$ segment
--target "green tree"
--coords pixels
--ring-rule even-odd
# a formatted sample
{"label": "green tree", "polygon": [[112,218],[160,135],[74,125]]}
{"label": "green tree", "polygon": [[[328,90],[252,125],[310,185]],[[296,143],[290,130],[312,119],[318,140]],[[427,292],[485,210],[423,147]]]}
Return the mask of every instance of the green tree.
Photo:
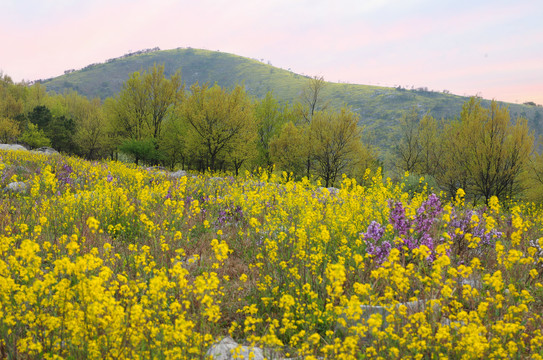
{"label": "green tree", "polygon": [[480,99],[473,98],[465,104],[461,116],[461,120],[465,128],[464,135],[467,137],[470,151],[467,159],[468,171],[473,183],[474,192],[483,197],[486,204],[493,194],[499,198],[505,195],[512,195],[520,191],[518,178],[525,166],[533,148],[534,138],[527,126],[527,120],[522,118],[517,119],[515,124],[511,123],[508,108],[501,108],[496,101],[492,101],[489,109],[482,108]]}
{"label": "green tree", "polygon": [[465,163],[469,153],[468,140],[465,136],[462,124],[459,120],[453,120],[444,126],[443,130],[439,136],[439,141],[441,149],[441,156],[438,162],[435,177],[441,189],[447,191],[450,196],[454,196],[459,188],[469,191],[470,180],[469,175],[468,168]]}
{"label": "green tree", "polygon": [[[138,72],[132,73],[129,78],[123,85],[122,89],[113,101],[108,101],[106,107],[109,118],[115,132],[118,143],[123,144],[122,149],[136,149],[140,150],[148,148],[148,144],[153,143],[157,148],[146,158],[157,160],[156,151],[160,151],[158,146],[162,143],[163,125],[173,114],[176,106],[183,99],[183,87],[180,74],[176,73],[168,79],[164,76],[164,65],[159,66],[155,65],[142,73]],[[144,159],[138,155],[135,159]],[[152,138],[152,142],[147,140]]]}
{"label": "green tree", "polygon": [[228,146],[226,153],[228,154],[228,158],[231,163],[236,176],[238,175],[241,168],[245,163],[253,159],[257,156],[257,131],[255,121],[250,121],[242,129],[242,130]]}
{"label": "green tree", "polygon": [[0,116],[13,119],[17,119],[24,114],[24,103],[27,90],[25,84],[15,84],[10,77],[0,72]]}
{"label": "green tree", "polygon": [[148,135],[145,127],[149,113],[148,105],[148,93],[144,86],[144,81],[140,72],[135,72],[130,75],[128,80],[124,82],[120,93],[115,97],[115,101],[111,103],[109,109],[112,121],[120,137],[138,140],[142,139]]}
{"label": "green tree", "polygon": [[279,136],[273,138],[270,142],[270,155],[272,160],[280,170],[287,172],[287,179],[290,180],[301,176],[305,168],[306,152],[304,149],[304,136],[303,129],[296,126],[293,122],[289,121],[282,129]]}
{"label": "green tree", "polygon": [[64,152],[73,154],[77,152],[77,148],[74,139],[74,135],[76,132],[76,125],[74,120],[70,118],[66,118],[65,116],[60,116],[58,117],[54,117],[49,125],[45,130],[46,136],[50,139],[52,144],[56,150],[60,152]]}
{"label": "green tree", "polygon": [[323,92],[326,87],[327,83],[325,82],[323,77],[314,76],[308,80],[307,84],[303,89],[300,98],[299,112],[305,123],[310,124],[316,112],[327,110],[330,104],[329,101],[324,98]]}
{"label": "green tree", "polygon": [[526,188],[527,192],[526,197],[528,201],[534,201],[539,203],[543,203],[543,153],[541,152],[541,148],[543,144],[543,140],[540,136],[539,143],[539,151],[534,151],[529,160],[527,170],[524,176],[524,180],[526,184]]}
{"label": "green tree", "polygon": [[28,120],[32,123],[38,126],[39,129],[45,130],[49,125],[52,122],[53,116],[50,110],[44,105],[39,105],[32,109],[32,110],[28,115]]}
{"label": "green tree", "polygon": [[[271,158],[269,145],[272,138],[277,137],[284,124],[286,119],[277,100],[273,96],[272,92],[268,92],[264,98],[256,103],[254,111],[257,125],[257,131],[258,135],[257,140],[257,151],[258,149],[257,165],[262,167],[270,173],[273,168],[273,162]],[[288,108],[284,107],[284,111],[288,111]]]}
{"label": "green tree", "polygon": [[39,129],[37,125],[29,122],[25,130],[19,138],[21,142],[29,146],[31,149],[48,146],[51,146],[51,142],[46,136],[43,130]]}
{"label": "green tree", "polygon": [[410,111],[404,114],[400,120],[400,137],[398,142],[394,149],[396,156],[396,167],[403,171],[414,172],[421,162],[422,158],[422,150],[419,133],[419,115],[416,107],[412,107]]}
{"label": "green tree", "polygon": [[164,121],[177,104],[183,100],[184,90],[179,71],[167,80],[164,73],[164,65],[158,66],[155,65],[144,74],[144,87],[148,95],[148,101],[147,105],[149,114],[147,118],[147,126],[150,130],[153,138],[158,141],[162,133],[162,125]]}
{"label": "green tree", "polygon": [[165,163],[172,171],[178,163],[181,163],[184,170],[187,157],[187,143],[186,138],[188,131],[188,123],[183,120],[179,110],[177,110],[176,115],[168,118],[163,124],[164,132],[159,147],[164,156]]}
{"label": "green tree", "polygon": [[311,133],[313,158],[316,164],[315,168],[315,172],[317,176],[323,179],[326,187],[333,186],[338,177],[342,174],[352,174],[356,166],[358,161],[365,161],[364,157],[368,155],[361,140],[361,129],[358,125],[358,116],[349,109],[343,108],[339,112],[325,111],[321,111],[314,114],[310,129]]}
{"label": "green tree", "polygon": [[491,196],[504,197],[519,194],[522,189],[520,180],[522,172],[527,168],[529,157],[533,149],[534,138],[527,126],[527,121],[520,117],[512,124],[507,108],[500,107],[496,101],[492,101],[489,108],[483,107],[479,98],[472,98],[464,104],[459,121],[453,122],[444,130],[442,138],[444,148],[441,167],[438,178],[440,185],[448,189],[451,194],[459,187],[474,195],[475,199],[481,198],[487,203]]}
{"label": "green tree", "polygon": [[13,120],[6,117],[0,117],[0,143],[4,143],[6,144],[11,143],[15,141],[20,132],[19,126],[17,122]]}
{"label": "green tree", "polygon": [[417,131],[418,137],[418,143],[420,151],[420,161],[418,161],[414,169],[416,173],[423,175],[429,175],[435,178],[439,165],[439,160],[443,157],[442,144],[439,140],[440,132],[440,126],[436,120],[428,113],[420,120]]}
{"label": "green tree", "polygon": [[109,110],[117,129],[124,137],[139,140],[148,137],[158,140],[161,136],[163,123],[178,102],[182,100],[183,90],[180,73],[177,73],[167,80],[164,74],[164,66],[154,66],[142,73],[138,72],[132,73],[129,78],[123,85],[122,89]]}
{"label": "green tree", "polygon": [[299,125],[302,125],[305,130],[305,141],[309,145],[304,148],[306,151],[306,174],[309,178],[312,166],[312,141],[311,137],[312,133],[310,130],[312,120],[317,112],[324,111],[329,108],[329,101],[324,98],[323,91],[327,85],[323,78],[323,77],[314,76],[308,80],[306,85],[301,92],[300,101],[296,106],[298,115],[301,121]]}
{"label": "green tree", "polygon": [[38,106],[43,106],[47,105],[48,98],[49,96],[44,85],[38,82],[34,84],[28,88],[28,93],[27,98],[24,104],[25,113],[28,113]]}
{"label": "green tree", "polygon": [[53,116],[51,110],[43,105],[35,107],[28,115],[28,118],[31,123],[37,125],[38,129],[42,130],[53,146],[56,150],[69,153],[75,153],[76,147],[73,136],[76,130],[76,126],[74,120],[63,115]]}
{"label": "green tree", "polygon": [[86,109],[79,114],[76,132],[74,138],[75,144],[77,145],[81,155],[88,159],[96,159],[105,157],[111,148],[110,135],[110,125],[107,121],[99,99],[95,99],[85,104]]}
{"label": "green tree", "polygon": [[120,146],[120,150],[125,153],[133,157],[136,165],[139,165],[140,160],[148,163],[155,164],[163,160],[163,156],[157,149],[157,145],[154,138],[147,138],[139,140],[135,139],[126,139]]}
{"label": "green tree", "polygon": [[226,157],[226,152],[235,144],[246,141],[245,137],[249,135],[244,129],[254,129],[253,125],[254,121],[252,104],[244,89],[240,86],[236,86],[232,91],[226,91],[217,85],[210,87],[206,85],[201,86],[194,84],[191,88],[191,95],[185,100],[183,108],[183,116],[189,124],[189,133],[190,145],[193,152],[203,155],[207,166],[214,170],[218,169],[218,159]]}

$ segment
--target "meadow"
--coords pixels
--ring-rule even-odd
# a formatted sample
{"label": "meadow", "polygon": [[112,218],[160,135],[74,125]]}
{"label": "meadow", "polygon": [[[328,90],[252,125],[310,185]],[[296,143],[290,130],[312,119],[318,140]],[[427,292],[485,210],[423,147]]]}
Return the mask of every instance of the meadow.
{"label": "meadow", "polygon": [[[269,358],[332,359],[503,359],[543,359],[543,218],[540,206],[491,198],[488,206],[472,206],[466,203],[461,189],[452,200],[423,187],[419,194],[406,191],[403,185],[383,178],[379,171],[366,173],[361,184],[345,177],[338,189],[320,187],[317,181],[287,181],[287,176],[204,174],[175,178],[169,172],[110,161],[90,162],[73,157],[14,151],[0,152],[0,357],[12,359],[203,359],[209,347],[227,335],[242,343],[269,349]],[[6,190],[7,184],[24,181],[26,189],[20,192]],[[382,306],[386,311],[364,315],[370,306]]]}

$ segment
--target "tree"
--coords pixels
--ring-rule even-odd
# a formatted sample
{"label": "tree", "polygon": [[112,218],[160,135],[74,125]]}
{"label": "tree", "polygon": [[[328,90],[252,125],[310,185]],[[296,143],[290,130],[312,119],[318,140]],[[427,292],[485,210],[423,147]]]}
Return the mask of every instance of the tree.
{"label": "tree", "polygon": [[121,144],[119,148],[121,151],[134,157],[135,164],[138,165],[140,160],[149,163],[155,164],[159,162],[163,158],[161,153],[157,149],[158,147],[154,138],[147,138],[139,140],[135,139],[127,139]]}
{"label": "tree", "polygon": [[241,132],[227,148],[228,158],[231,163],[236,177],[239,173],[239,171],[244,164],[257,156],[256,140],[257,136],[254,122],[250,122],[248,126],[243,128]]}
{"label": "tree", "polygon": [[415,167],[415,172],[419,174],[435,177],[439,164],[439,160],[442,156],[442,148],[441,143],[438,138],[440,132],[438,123],[428,112],[419,122],[417,131],[418,137],[418,143],[420,151],[420,161],[418,161]]}
{"label": "tree", "polygon": [[271,139],[277,136],[285,122],[286,117],[284,116],[278,103],[271,92],[268,92],[265,98],[256,103],[254,112],[257,125],[257,131],[258,135],[257,140],[257,146],[258,154],[257,163],[264,168],[270,173],[273,167],[273,162],[270,155],[270,150],[269,146]]}
{"label": "tree", "polygon": [[23,113],[24,99],[27,89],[24,83],[19,84],[15,84],[10,77],[0,72],[0,116],[12,119],[18,119]]}
{"label": "tree", "polygon": [[50,110],[44,105],[40,105],[33,108],[32,110],[28,115],[28,120],[32,123],[36,125],[40,129],[45,130],[49,125],[52,122],[53,116]]}
{"label": "tree", "polygon": [[307,124],[311,123],[313,117],[316,112],[326,110],[329,106],[329,102],[323,98],[323,91],[326,87],[326,83],[323,77],[313,76],[315,77],[310,78],[306,85],[302,91],[301,98],[301,102],[300,113]]}
{"label": "tree", "polygon": [[115,98],[110,101],[106,101],[106,107],[110,119],[119,138],[124,139],[128,138],[137,140],[141,139],[146,135],[144,126],[147,113],[146,102],[147,95],[143,86],[143,82],[139,72],[135,72],[130,75],[128,80],[124,82],[121,90]]}
{"label": "tree", "polygon": [[533,148],[534,139],[533,134],[529,132],[526,119],[519,118],[513,126],[510,121],[510,116],[507,108],[501,108],[496,101],[492,101],[489,109],[483,109],[480,99],[473,98],[464,105],[461,116],[461,120],[465,130],[464,134],[469,141],[469,151],[467,160],[468,172],[472,179],[474,192],[483,197],[486,203],[494,195],[499,198],[505,195],[511,195],[518,191],[518,178],[526,163]]}
{"label": "tree", "polygon": [[438,178],[440,185],[448,189],[451,195],[460,187],[477,197],[483,198],[486,204],[492,196],[502,197],[514,195],[520,193],[520,176],[526,165],[533,148],[534,136],[528,129],[526,119],[518,118],[514,124],[511,123],[510,116],[507,108],[501,108],[496,101],[492,101],[489,108],[484,108],[479,98],[472,98],[464,104],[459,121],[453,122],[444,129],[442,140],[444,147],[443,155]]}
{"label": "tree", "polygon": [[468,168],[465,163],[469,153],[468,144],[460,121],[454,120],[445,125],[439,137],[439,141],[441,148],[441,156],[436,165],[437,169],[435,175],[436,180],[441,188],[447,191],[450,196],[454,196],[459,188],[469,191],[470,178],[469,177]]}
{"label": "tree", "polygon": [[528,162],[528,166],[526,174],[524,179],[527,185],[527,201],[534,201],[539,203],[543,202],[543,153],[541,152],[541,148],[543,144],[543,140],[540,136],[539,141],[539,151],[534,151]]}
{"label": "tree", "polygon": [[8,144],[14,141],[20,133],[19,127],[16,121],[13,120],[6,117],[0,117],[0,143]]}
{"label": "tree", "polygon": [[27,145],[32,149],[47,146],[51,146],[51,143],[42,130],[38,128],[38,126],[30,122],[29,122],[24,132],[20,136],[19,140]]}
{"label": "tree", "polygon": [[422,157],[422,151],[419,134],[419,115],[416,107],[413,107],[408,113],[404,113],[400,121],[400,138],[394,150],[396,154],[397,162],[396,166],[403,171],[413,172],[418,167]]}
{"label": "tree", "polygon": [[53,115],[50,109],[43,105],[38,105],[28,114],[28,118],[31,123],[37,125],[38,129],[42,130],[56,150],[75,154],[76,146],[73,138],[76,128],[74,120],[63,115],[53,116]]}
{"label": "tree", "polygon": [[164,65],[157,67],[156,63],[148,72],[144,74],[144,86],[148,94],[148,105],[150,115],[147,119],[148,123],[148,128],[151,130],[152,136],[157,141],[160,137],[163,123],[169,112],[178,103],[183,99],[183,86],[181,80],[181,76],[179,72],[170,77],[170,79],[166,79],[164,73]]}
{"label": "tree", "polygon": [[115,124],[120,132],[126,137],[139,140],[149,136],[158,140],[161,134],[162,124],[169,112],[181,100],[183,92],[180,74],[177,73],[169,79],[166,79],[164,73],[164,66],[154,66],[141,74],[137,72],[132,73],[127,81],[124,83],[121,91],[116,98],[115,105],[111,110],[114,116]]}
{"label": "tree", "polygon": [[100,99],[94,99],[86,104],[86,109],[79,116],[74,140],[79,149],[80,153],[87,159],[96,159],[105,157],[110,149],[110,139],[109,135],[110,129],[110,125],[107,121],[100,103]]}
{"label": "tree", "polygon": [[[329,102],[323,99],[323,90],[327,84],[322,77],[315,76],[310,78],[302,92],[300,102],[297,107],[300,116],[305,127],[306,140],[309,145],[313,144],[312,143],[310,127],[315,113],[326,110],[329,106]],[[311,146],[307,146],[305,149],[307,150],[306,157],[306,172],[308,178],[310,176],[312,155],[312,150]]]}
{"label": "tree", "polygon": [[324,180],[326,187],[333,186],[338,177],[342,174],[352,172],[357,162],[362,160],[362,155],[364,152],[364,147],[361,141],[361,129],[358,125],[358,116],[350,110],[343,108],[339,112],[323,111],[315,113],[310,127],[313,153],[313,157],[316,163],[315,171],[317,175]]}
{"label": "tree", "polygon": [[[156,151],[161,141],[163,125],[172,114],[177,104],[183,99],[183,88],[180,74],[177,73],[167,80],[164,73],[164,66],[155,66],[142,73],[134,72],[124,84],[121,91],[114,100],[108,102],[106,108],[113,127],[117,133],[119,142],[124,144],[123,149],[134,149],[135,144],[139,142],[141,146],[136,146],[139,150],[148,148],[149,138],[153,139],[152,143],[156,146]],[[148,158],[157,159],[153,154],[149,154]]]}
{"label": "tree", "polygon": [[182,119],[180,115],[176,115],[169,118],[164,124],[164,134],[161,139],[159,146],[164,156],[164,160],[167,165],[172,171],[180,161],[184,170],[186,156],[187,158],[187,145],[186,136],[188,132],[188,124],[184,121]]}
{"label": "tree", "polygon": [[74,139],[74,135],[76,131],[76,126],[75,121],[71,118],[67,118],[64,116],[60,116],[58,117],[54,117],[49,125],[45,130],[45,134],[51,141],[55,149],[61,152],[72,153],[72,154],[77,152],[76,145]]}
{"label": "tree", "polygon": [[304,137],[303,130],[295,125],[290,120],[282,129],[279,135],[270,141],[270,157],[279,169],[285,171],[287,174],[287,180],[291,180],[294,178],[301,176],[305,167],[306,153],[303,148],[304,144]]}
{"label": "tree", "polygon": [[218,170],[218,157],[225,157],[227,151],[234,144],[244,141],[248,141],[245,136],[254,136],[243,129],[254,129],[253,122],[254,122],[252,104],[243,87],[237,86],[231,91],[226,91],[217,85],[210,88],[206,85],[201,86],[194,84],[191,88],[191,95],[187,98],[183,107],[183,116],[189,124],[189,137],[193,151],[204,155],[206,163],[212,170]]}
{"label": "tree", "polygon": [[25,112],[29,112],[37,106],[45,105],[48,98],[48,93],[47,95],[46,87],[42,84],[38,82],[29,87],[28,92],[27,100],[24,105]]}

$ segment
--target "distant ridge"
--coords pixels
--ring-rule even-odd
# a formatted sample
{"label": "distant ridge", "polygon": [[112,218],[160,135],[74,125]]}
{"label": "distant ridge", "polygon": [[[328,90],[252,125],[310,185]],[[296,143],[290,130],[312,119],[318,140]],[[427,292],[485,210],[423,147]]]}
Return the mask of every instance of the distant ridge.
{"label": "distant ridge", "polygon": [[[232,87],[238,84],[243,84],[249,93],[258,98],[263,97],[269,91],[273,91],[275,97],[284,102],[295,102],[307,82],[307,76],[298,74],[266,64],[260,61],[222,52],[188,48],[179,48],[171,50],[162,50],[154,48],[135,52],[97,64],[92,64],[80,70],[67,70],[64,75],[40,81],[48,90],[61,93],[70,89],[90,98],[99,97],[103,99],[115,95],[132,72],[148,69],[152,64],[165,65],[165,75],[169,76],[180,70],[184,82],[189,86],[196,82],[201,83],[216,83],[223,87]],[[461,108],[467,97],[440,92],[429,91],[424,88],[413,90],[406,89],[330,82],[325,88],[323,95],[331,100],[332,104],[338,106],[347,105],[360,114],[360,122],[372,131],[377,145],[387,145],[390,127],[397,127],[397,121],[406,110],[416,106],[422,115],[428,111],[436,118],[452,119],[459,116]],[[501,103],[508,106],[512,119],[522,116],[528,119],[529,125],[538,135],[543,133],[543,108],[539,106]]]}

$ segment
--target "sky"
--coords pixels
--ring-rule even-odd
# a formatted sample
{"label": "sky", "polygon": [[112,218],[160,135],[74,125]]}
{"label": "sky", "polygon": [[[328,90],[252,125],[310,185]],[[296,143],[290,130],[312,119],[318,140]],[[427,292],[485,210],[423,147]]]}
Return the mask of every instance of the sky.
{"label": "sky", "polygon": [[543,0],[537,0],[226,0],[0,0],[3,15],[0,24],[0,70],[15,81],[43,79],[61,75],[68,69],[78,69],[138,50],[159,47],[163,50],[184,47],[217,50],[259,60],[303,75],[322,76],[326,81],[383,86],[424,87],[436,91],[446,90],[455,94],[519,103],[530,101],[543,105]]}

